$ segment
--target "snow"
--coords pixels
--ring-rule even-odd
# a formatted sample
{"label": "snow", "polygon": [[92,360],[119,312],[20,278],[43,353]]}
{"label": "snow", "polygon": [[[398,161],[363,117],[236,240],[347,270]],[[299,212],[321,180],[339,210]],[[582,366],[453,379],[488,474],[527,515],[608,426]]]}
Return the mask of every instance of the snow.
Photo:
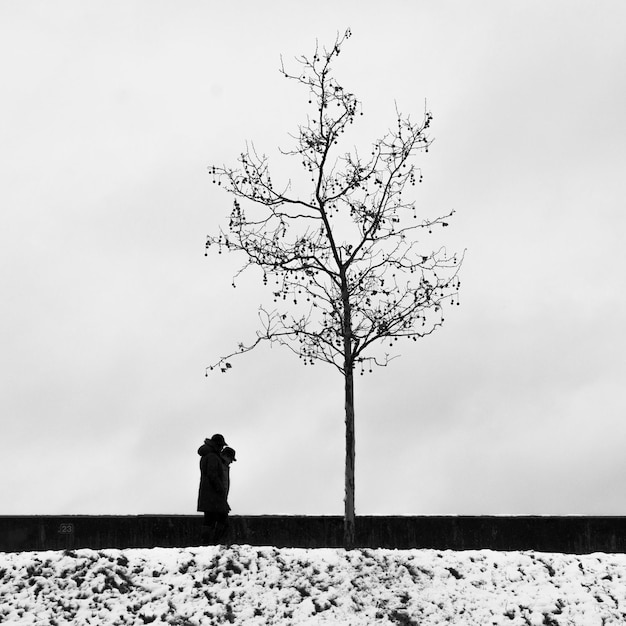
{"label": "snow", "polygon": [[225,624],[248,625],[282,624],[314,626],[323,624],[368,625],[469,625],[552,626],[570,624],[586,626],[626,623],[626,555],[600,553],[582,556],[533,552],[399,550],[283,549],[235,545],[176,549],[170,548],[89,550],[0,553],[0,623],[13,624],[79,625],[164,624],[179,626]]}

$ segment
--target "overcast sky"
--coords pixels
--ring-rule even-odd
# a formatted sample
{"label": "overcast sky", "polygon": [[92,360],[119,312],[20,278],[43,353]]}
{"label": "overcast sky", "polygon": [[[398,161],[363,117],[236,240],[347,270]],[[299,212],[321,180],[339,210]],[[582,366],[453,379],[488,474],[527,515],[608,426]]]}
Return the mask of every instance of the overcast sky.
{"label": "overcast sky", "polygon": [[225,222],[233,200],[210,183],[208,164],[232,164],[248,139],[271,157],[305,118],[308,94],[279,75],[281,53],[286,63],[351,27],[352,33],[334,69],[339,82],[363,102],[362,141],[373,141],[395,122],[394,103],[418,120],[426,102],[433,115],[431,151],[420,159],[424,180],[415,197],[423,216],[457,212],[444,236],[450,249],[468,249],[462,272],[461,306],[447,312],[445,327],[417,343],[407,342],[390,366],[356,380],[356,514],[626,514],[625,271],[626,265],[626,3],[616,1],[326,1],[7,1],[0,2],[0,308],[1,514],[79,514],[194,513],[198,486],[198,447],[204,438],[221,431],[239,456],[231,470],[233,514],[341,514],[343,510],[343,396],[341,375],[328,365],[305,367],[286,349],[263,347],[237,361],[231,373],[204,376],[205,367],[256,332],[256,312],[266,293],[253,273],[232,290],[231,277],[242,259],[203,255],[205,237]]}

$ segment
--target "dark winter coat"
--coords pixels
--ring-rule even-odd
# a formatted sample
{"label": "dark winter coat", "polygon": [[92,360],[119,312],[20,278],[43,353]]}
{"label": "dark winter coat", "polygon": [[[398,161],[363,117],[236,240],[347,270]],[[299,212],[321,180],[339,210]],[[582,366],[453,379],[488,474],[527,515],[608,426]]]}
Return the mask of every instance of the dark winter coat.
{"label": "dark winter coat", "polygon": [[224,468],[224,480],[226,495],[228,497],[230,486],[230,468],[229,463],[223,460]]}
{"label": "dark winter coat", "polygon": [[228,513],[230,508],[227,502],[226,468],[224,463],[214,446],[209,443],[206,443],[198,449],[198,453],[201,457],[200,462],[200,475],[201,473],[197,510],[207,512]]}

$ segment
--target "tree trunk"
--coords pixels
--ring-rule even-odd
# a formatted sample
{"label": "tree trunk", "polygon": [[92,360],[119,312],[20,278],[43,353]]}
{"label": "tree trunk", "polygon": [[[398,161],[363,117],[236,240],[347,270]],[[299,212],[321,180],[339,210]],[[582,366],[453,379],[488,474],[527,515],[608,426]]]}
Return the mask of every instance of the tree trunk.
{"label": "tree trunk", "polygon": [[351,551],[355,546],[355,447],[354,424],[354,389],[351,320],[351,306],[349,295],[348,283],[345,268],[341,268],[341,283],[343,314],[344,377],[345,387],[345,501],[344,524],[344,548]]}
{"label": "tree trunk", "polygon": [[354,400],[353,377],[353,370],[350,363],[350,368],[345,370],[345,426],[346,446],[345,469],[345,503],[344,526],[344,548],[350,550],[355,547],[355,448],[354,425]]}

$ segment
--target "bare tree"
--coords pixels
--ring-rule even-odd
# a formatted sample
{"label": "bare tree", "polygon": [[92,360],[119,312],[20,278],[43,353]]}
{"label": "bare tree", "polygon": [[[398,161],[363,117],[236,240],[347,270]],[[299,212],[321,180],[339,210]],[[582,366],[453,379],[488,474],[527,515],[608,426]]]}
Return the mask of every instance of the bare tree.
{"label": "bare tree", "polygon": [[362,112],[360,102],[336,81],[330,69],[350,35],[349,29],[330,49],[316,47],[313,57],[298,57],[299,73],[289,73],[281,62],[281,74],[306,88],[313,112],[297,130],[292,149],[280,151],[299,160],[306,174],[306,192],[294,193],[291,179],[279,188],[272,179],[267,157],[248,145],[239,157],[239,167],[209,167],[214,180],[235,197],[228,228],[207,238],[206,247],[243,253],[246,262],[236,276],[251,266],[262,269],[262,280],[273,292],[273,305],[259,308],[261,325],[253,342],[238,344],[238,349],[207,369],[229,370],[233,356],[250,351],[265,340],[291,348],[307,366],[321,360],[336,367],[343,376],[345,392],[345,495],[344,546],[349,549],[355,546],[355,506],[354,371],[372,371],[372,366],[386,366],[394,356],[389,351],[401,337],[415,341],[443,325],[443,303],[458,304],[459,270],[463,255],[448,254],[445,248],[424,252],[416,236],[447,225],[452,213],[432,219],[419,217],[410,193],[423,176],[412,162],[419,151],[427,151],[431,142],[427,133],[433,116],[427,110],[418,124],[397,111],[397,125],[372,145],[370,155],[363,158],[355,147],[344,153],[338,152],[342,135]]}

